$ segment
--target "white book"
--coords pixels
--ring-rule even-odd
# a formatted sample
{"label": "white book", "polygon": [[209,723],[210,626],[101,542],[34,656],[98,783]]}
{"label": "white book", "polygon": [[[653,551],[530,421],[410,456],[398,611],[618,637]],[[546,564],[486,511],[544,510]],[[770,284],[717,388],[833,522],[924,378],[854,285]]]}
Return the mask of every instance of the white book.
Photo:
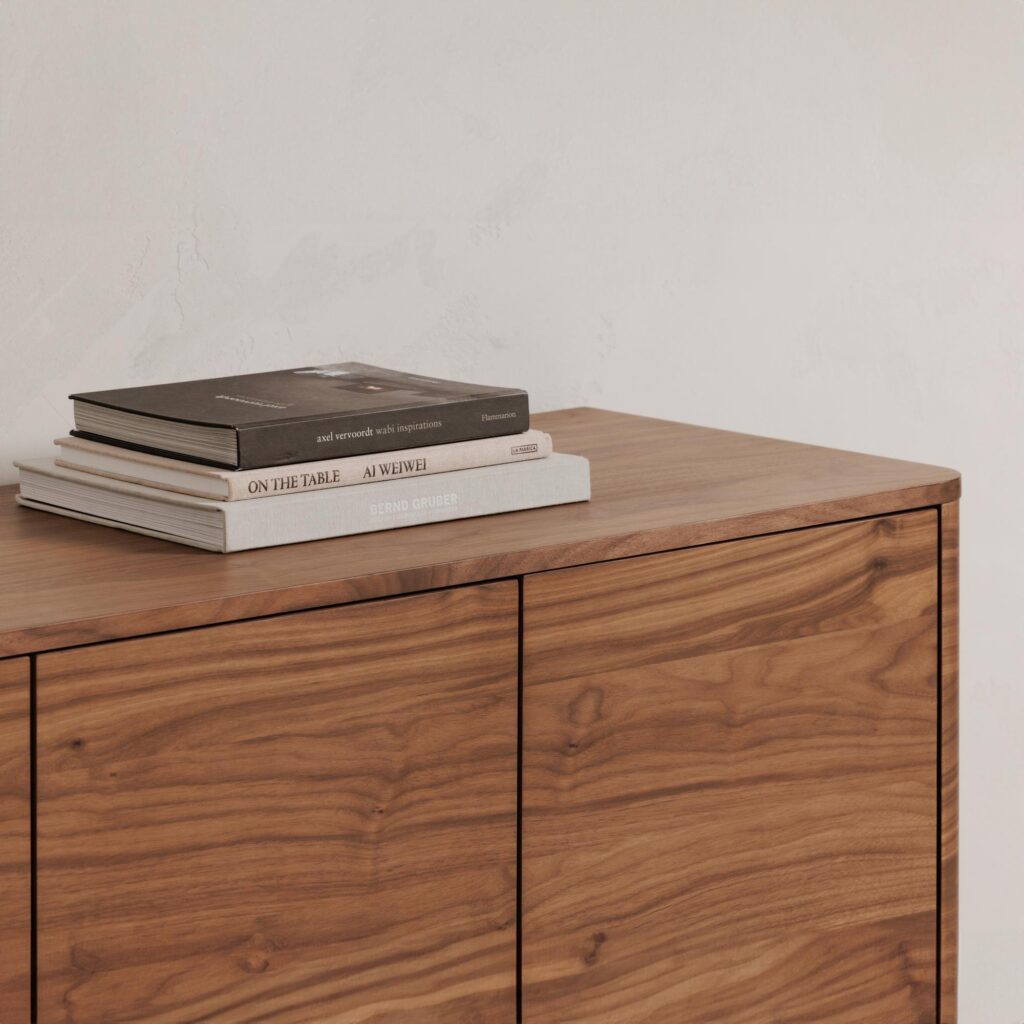
{"label": "white book", "polygon": [[232,501],[448,472],[483,466],[545,458],[552,453],[551,435],[537,429],[517,434],[313,462],[248,470],[229,470],[161,456],[78,437],[65,437],[54,440],[59,449],[56,465],[115,479],[193,496]]}
{"label": "white book", "polygon": [[229,552],[588,500],[590,495],[589,462],[581,456],[554,453],[548,458],[333,489],[285,494],[256,501],[228,502],[197,498],[73,470],[48,459],[19,462],[21,505],[216,551]]}

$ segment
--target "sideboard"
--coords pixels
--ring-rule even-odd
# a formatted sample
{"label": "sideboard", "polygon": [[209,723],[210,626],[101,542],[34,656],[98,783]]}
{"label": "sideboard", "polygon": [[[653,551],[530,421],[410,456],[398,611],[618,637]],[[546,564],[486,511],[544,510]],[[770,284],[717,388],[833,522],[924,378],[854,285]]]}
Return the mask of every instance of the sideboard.
{"label": "sideboard", "polygon": [[591,458],[592,502],[223,556],[17,508],[11,487],[0,494],[0,1017],[3,1024],[892,1024],[956,1024],[957,817],[957,572],[959,475],[948,469],[590,409],[535,415],[558,449]]}

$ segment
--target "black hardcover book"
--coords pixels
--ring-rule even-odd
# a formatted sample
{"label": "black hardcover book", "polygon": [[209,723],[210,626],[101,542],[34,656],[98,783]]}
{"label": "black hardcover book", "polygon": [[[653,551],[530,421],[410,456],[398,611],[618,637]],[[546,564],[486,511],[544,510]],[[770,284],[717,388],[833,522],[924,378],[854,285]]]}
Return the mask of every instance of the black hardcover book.
{"label": "black hardcover book", "polygon": [[528,397],[525,391],[444,380],[356,363],[337,364],[72,395],[77,435],[152,452],[228,468],[251,469],[512,434],[529,429]]}

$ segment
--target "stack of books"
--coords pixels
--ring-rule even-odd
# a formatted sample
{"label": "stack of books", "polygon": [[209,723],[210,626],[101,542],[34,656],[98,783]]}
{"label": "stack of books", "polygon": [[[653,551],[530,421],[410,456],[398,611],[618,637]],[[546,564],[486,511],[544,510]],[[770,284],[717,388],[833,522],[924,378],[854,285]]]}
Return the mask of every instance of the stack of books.
{"label": "stack of books", "polygon": [[590,492],[588,460],[578,456],[552,453],[551,436],[529,428],[528,396],[524,391],[449,381],[356,363],[340,364],[72,395],[75,426],[71,436],[57,439],[58,457],[19,462],[21,505],[207,549],[228,552],[587,500]]}

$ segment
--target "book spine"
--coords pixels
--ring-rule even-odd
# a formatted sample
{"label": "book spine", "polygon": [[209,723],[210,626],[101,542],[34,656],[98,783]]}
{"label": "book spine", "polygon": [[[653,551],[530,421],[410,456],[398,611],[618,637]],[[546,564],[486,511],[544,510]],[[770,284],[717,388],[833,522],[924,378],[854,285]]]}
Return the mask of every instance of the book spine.
{"label": "book spine", "polygon": [[382,454],[355,456],[334,460],[221,474],[229,489],[228,500],[241,500],[378,482],[544,458],[552,454],[551,436],[539,430],[530,430],[520,434],[395,451]]}
{"label": "book spine", "polygon": [[238,469],[252,469],[378,453],[399,449],[451,443],[523,432],[529,428],[528,396],[523,392],[510,395],[482,397],[428,407],[340,416],[330,415],[300,421],[238,428]]}
{"label": "book spine", "polygon": [[483,467],[444,474],[337,489],[328,495],[303,493],[283,496],[279,500],[224,503],[223,510],[225,525],[225,550],[235,551],[342,536],[588,500],[590,495],[589,462],[583,457],[555,453],[548,458],[522,463]]}

